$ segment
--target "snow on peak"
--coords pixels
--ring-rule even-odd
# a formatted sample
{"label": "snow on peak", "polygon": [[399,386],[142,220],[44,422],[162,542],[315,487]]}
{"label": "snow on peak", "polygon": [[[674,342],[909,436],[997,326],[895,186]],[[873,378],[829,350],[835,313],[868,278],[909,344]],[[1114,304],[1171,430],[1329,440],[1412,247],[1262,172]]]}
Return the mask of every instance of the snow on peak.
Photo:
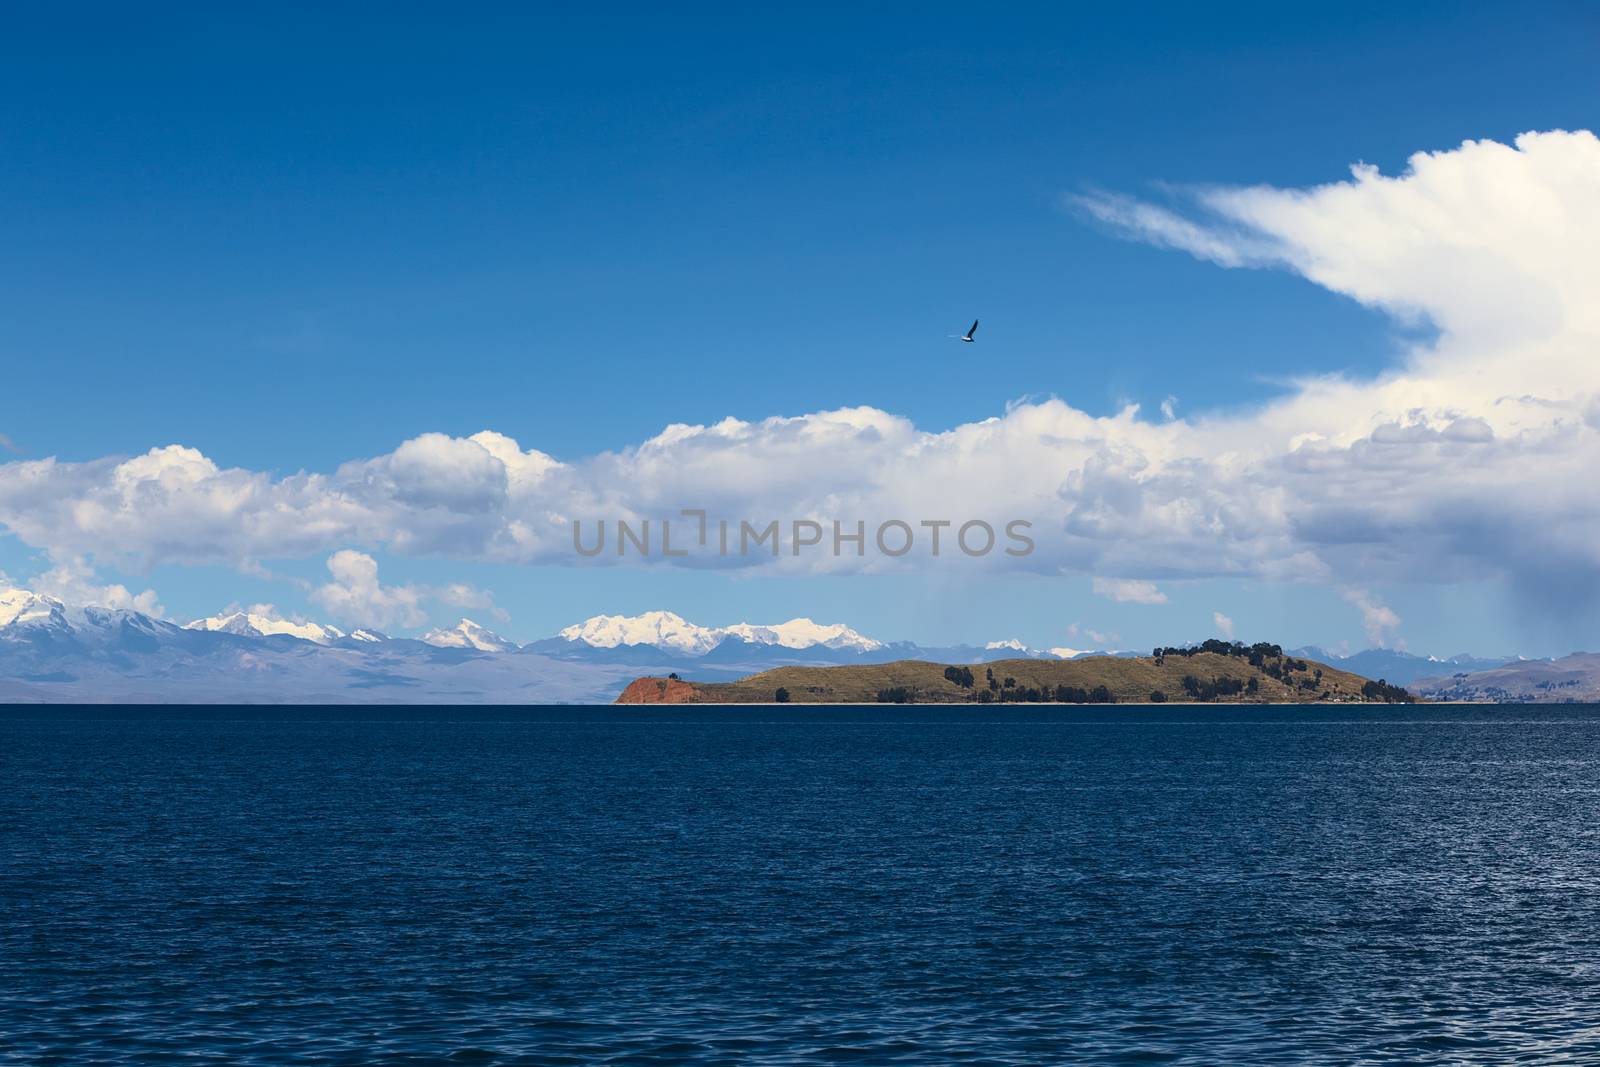
{"label": "snow on peak", "polygon": [[52,597],[13,587],[0,588],[0,627],[12,625],[42,625],[67,626],[64,603]]}
{"label": "snow on peak", "polygon": [[884,647],[882,642],[869,638],[842,624],[819,624],[808,618],[797,618],[783,623],[768,625],[742,623],[720,628],[698,626],[669,611],[654,611],[635,616],[596,616],[560,631],[558,636],[568,641],[581,641],[591,646],[604,648],[645,645],[691,655],[703,655],[729,639],[749,644],[777,646],[792,649],[803,649],[821,646],[838,650],[871,651]]}
{"label": "snow on peak", "polygon": [[1071,659],[1091,654],[1092,650],[1083,650],[1066,647],[1054,647],[1046,650],[1049,655],[1062,659]]}
{"label": "snow on peak", "polygon": [[722,633],[751,644],[774,645],[794,649],[804,649],[820,645],[832,649],[846,649],[858,651],[873,651],[884,647],[884,643],[865,636],[843,624],[818,624],[804,617],[773,625],[736,624],[722,629]]}
{"label": "snow on peak", "polygon": [[388,636],[380,632],[363,628],[360,628],[353,631],[348,635],[350,639],[363,642],[380,642],[388,640]]}
{"label": "snow on peak", "polygon": [[721,632],[691,624],[673,612],[654,611],[635,616],[595,616],[560,631],[557,636],[568,641],[580,641],[593,647],[605,648],[646,645],[694,655],[704,654],[718,645],[723,637]]}
{"label": "snow on peak", "polygon": [[1029,651],[1028,647],[1017,639],[1013,638],[1001,641],[993,641],[989,642],[984,646],[986,650],[999,650],[1003,649],[1026,653]]}
{"label": "snow on peak", "polygon": [[441,648],[467,648],[487,652],[514,651],[518,646],[471,620],[463,618],[455,627],[434,629],[421,637],[422,642]]}
{"label": "snow on peak", "polygon": [[336,627],[309,622],[297,622],[281,618],[267,605],[259,605],[248,611],[235,611],[193,621],[185,625],[185,629],[230,633],[243,636],[268,636],[282,634],[324,645],[346,635]]}

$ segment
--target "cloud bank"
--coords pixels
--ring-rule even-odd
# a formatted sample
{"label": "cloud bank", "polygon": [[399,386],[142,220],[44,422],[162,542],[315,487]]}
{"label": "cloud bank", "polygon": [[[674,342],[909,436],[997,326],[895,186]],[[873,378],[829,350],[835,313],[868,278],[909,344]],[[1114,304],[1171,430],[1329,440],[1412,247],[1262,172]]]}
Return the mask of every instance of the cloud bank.
{"label": "cloud bank", "polygon": [[[1096,417],[1056,399],[1014,405],[993,418],[934,432],[872,407],[667,428],[632,448],[566,462],[488,430],[465,439],[426,433],[383,455],[284,477],[218,465],[194,449],[172,444],[139,456],[70,464],[47,458],[0,463],[0,524],[28,545],[129,568],[172,562],[258,567],[264,561],[339,552],[332,582],[316,591],[321,603],[403,621],[414,608],[398,589],[378,585],[370,550],[518,563],[604,565],[615,557],[580,558],[573,550],[571,521],[677,519],[684,507],[735,520],[885,521],[1031,519],[1034,553],[953,564],[1095,575],[1112,599],[1159,603],[1155,581],[1224,576],[1319,582],[1360,590],[1382,582],[1506,578],[1523,594],[1553,608],[1592,602],[1600,588],[1600,399],[1600,144],[1590,132],[1547,132],[1416,155],[1396,177],[1359,165],[1347,180],[1307,189],[1219,188],[1191,191],[1177,208],[1106,194],[1077,198],[1082,208],[1119,232],[1229,266],[1283,269],[1407,321],[1426,320],[1440,331],[1375,380],[1329,375],[1295,382],[1280,399],[1249,411],[1180,417],[1173,403],[1155,420],[1134,408]],[[654,559],[654,565],[751,567],[802,572],[928,567],[926,551],[892,559],[873,554]],[[1376,606],[1355,601],[1377,635],[1393,633]]]}

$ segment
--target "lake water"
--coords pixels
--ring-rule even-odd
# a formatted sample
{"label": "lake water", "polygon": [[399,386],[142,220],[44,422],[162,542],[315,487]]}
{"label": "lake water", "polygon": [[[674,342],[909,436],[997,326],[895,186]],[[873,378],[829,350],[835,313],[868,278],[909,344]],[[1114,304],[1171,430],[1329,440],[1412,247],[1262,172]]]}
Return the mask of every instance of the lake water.
{"label": "lake water", "polygon": [[438,1064],[899,1062],[904,1063],[1600,1063],[1600,708],[1388,708],[845,709],[135,710],[7,709],[0,722],[0,1063]]}

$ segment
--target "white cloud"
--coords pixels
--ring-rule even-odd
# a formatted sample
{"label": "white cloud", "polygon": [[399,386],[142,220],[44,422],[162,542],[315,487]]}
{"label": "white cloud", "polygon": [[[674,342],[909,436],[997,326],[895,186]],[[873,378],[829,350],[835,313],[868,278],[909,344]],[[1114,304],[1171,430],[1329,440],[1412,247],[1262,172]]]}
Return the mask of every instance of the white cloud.
{"label": "white cloud", "polygon": [[[1499,578],[1549,612],[1600,598],[1600,389],[1600,265],[1600,144],[1592,134],[1550,132],[1419,155],[1396,177],[1358,166],[1350,179],[1308,189],[1212,188],[1190,194],[1185,212],[1100,194],[1080,202],[1119,230],[1229,266],[1281,267],[1402,318],[1430,320],[1441,331],[1371,381],[1329,375],[1294,382],[1280,399],[1251,410],[1150,421],[1133,408],[1097,418],[1056,399],[1012,405],[999,416],[934,432],[872,407],[671,427],[631,448],[562,464],[495,432],[460,438],[425,433],[384,455],[288,477],[218,466],[198,451],[173,444],[134,458],[72,463],[48,459],[0,463],[0,523],[26,544],[105,563],[221,562],[244,568],[346,548],[512,562],[575,563],[570,520],[673,518],[686,506],[733,519],[905,520],[1030,518],[1038,550],[1023,560],[995,555],[976,565],[946,550],[940,566],[1001,566],[1135,583],[1220,575],[1367,587],[1385,582]],[[725,561],[716,565],[835,571],[929,566],[923,551],[897,560],[825,553]]]}
{"label": "white cloud", "polygon": [[1227,267],[1260,266],[1274,261],[1279,256],[1276,248],[1259,235],[1235,228],[1226,229],[1215,223],[1196,222],[1174,211],[1118,194],[1102,192],[1068,198],[1096,218],[1112,227],[1132,232],[1151,243],[1188,252]]}
{"label": "white cloud", "polygon": [[422,593],[413,586],[384,586],[378,580],[378,563],[370,555],[347,549],[334,553],[326,562],[333,580],[313,590],[309,596],[335,619],[357,626],[379,627],[396,626],[407,628],[421,626],[428,618],[420,606]]}
{"label": "white cloud", "polygon": [[[1377,647],[1389,647],[1402,619],[1367,590],[1349,589],[1342,593],[1345,600],[1356,607],[1361,612],[1363,625],[1370,645]],[[1396,647],[1404,648],[1404,642],[1397,642]]]}
{"label": "white cloud", "polygon": [[1095,594],[1120,603],[1133,603],[1149,605],[1165,604],[1168,598],[1153,582],[1127,579],[1107,579],[1096,577],[1092,583],[1092,590]]}
{"label": "white cloud", "polygon": [[509,614],[495,604],[492,593],[464,583],[451,583],[444,586],[431,588],[426,591],[430,598],[453,607],[486,611],[498,620],[505,621],[509,619]]}
{"label": "white cloud", "polygon": [[1235,637],[1235,624],[1232,618],[1218,611],[1212,614],[1213,623],[1224,638],[1231,640]]}
{"label": "white cloud", "polygon": [[56,557],[51,568],[34,578],[29,584],[31,591],[53,597],[73,606],[89,606],[138,611],[160,619],[165,613],[156,592],[150,588],[136,594],[120,583],[100,584],[94,568],[81,556]]}
{"label": "white cloud", "polygon": [[1169,421],[1173,420],[1177,417],[1176,412],[1178,401],[1177,396],[1169,395],[1160,403],[1160,411],[1164,418]]}
{"label": "white cloud", "polygon": [[1068,626],[1068,636],[1073,638],[1086,637],[1102,648],[1115,644],[1119,639],[1119,634],[1104,632],[1075,623]]}

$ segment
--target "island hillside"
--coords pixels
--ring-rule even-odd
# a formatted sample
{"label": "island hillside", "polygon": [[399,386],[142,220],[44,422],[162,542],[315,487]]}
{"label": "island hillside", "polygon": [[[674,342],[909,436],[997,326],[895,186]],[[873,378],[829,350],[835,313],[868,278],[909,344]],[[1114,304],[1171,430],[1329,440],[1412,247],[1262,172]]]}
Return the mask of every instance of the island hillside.
{"label": "island hillside", "polygon": [[742,704],[767,703],[937,703],[941,704],[1230,702],[1235,703],[1385,703],[1413,701],[1407,690],[1312,661],[1285,655],[1280,646],[1209,640],[1195,647],[1157,649],[1148,657],[1085,656],[1069,660],[1012,659],[980,664],[947,664],[910,660],[887,663],[820,667],[789,666],[761,672],[733,682],[707,683],[652,676],[630,682],[616,702],[620,704],[693,703]]}

